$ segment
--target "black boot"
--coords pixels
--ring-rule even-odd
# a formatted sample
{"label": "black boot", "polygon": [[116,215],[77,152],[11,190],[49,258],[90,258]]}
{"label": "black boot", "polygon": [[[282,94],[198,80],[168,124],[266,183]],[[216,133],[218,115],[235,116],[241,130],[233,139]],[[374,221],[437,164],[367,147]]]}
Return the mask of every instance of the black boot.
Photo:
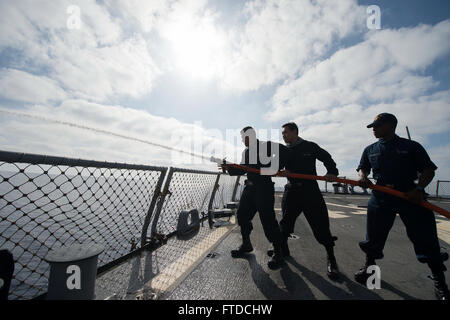
{"label": "black boot", "polygon": [[231,252],[231,256],[234,258],[236,258],[244,256],[245,254],[250,252],[253,251],[253,248],[249,237],[243,237],[243,242],[241,246],[236,250],[232,250]]}
{"label": "black boot", "polygon": [[274,244],[274,248],[272,257],[271,258],[268,263],[268,267],[273,270],[280,268],[285,262],[281,251],[281,245],[279,244]]}
{"label": "black boot", "polygon": [[428,277],[434,281],[434,288],[435,294],[438,300],[449,300],[450,298],[449,290],[446,283],[444,273],[447,269],[444,264],[445,259],[429,261],[428,265],[433,275]]}
{"label": "black boot", "polygon": [[371,258],[367,257],[366,258],[366,262],[364,266],[359,271],[354,274],[354,279],[359,283],[365,286],[366,286],[367,282],[367,279],[372,275],[368,273],[367,272],[367,268],[372,265],[375,265],[375,260]]}
{"label": "black boot", "polygon": [[[283,238],[281,242],[281,253],[284,258],[290,257],[290,251],[288,245],[288,238]],[[274,255],[274,247],[271,248],[267,250],[267,254],[270,258],[271,257]]]}
{"label": "black boot", "polygon": [[339,271],[336,260],[334,256],[327,258],[327,274],[330,279],[334,280],[338,279],[339,275]]}
{"label": "black boot", "polygon": [[333,246],[327,246],[326,248],[325,246],[327,253],[327,274],[330,279],[335,280],[338,278],[339,274],[339,272],[335,256],[334,257],[334,253]]}
{"label": "black boot", "polygon": [[450,300],[450,295],[449,290],[446,283],[444,273],[442,272],[437,273],[439,274],[433,274],[432,276],[428,277],[434,281],[434,289],[436,297],[439,300]]}

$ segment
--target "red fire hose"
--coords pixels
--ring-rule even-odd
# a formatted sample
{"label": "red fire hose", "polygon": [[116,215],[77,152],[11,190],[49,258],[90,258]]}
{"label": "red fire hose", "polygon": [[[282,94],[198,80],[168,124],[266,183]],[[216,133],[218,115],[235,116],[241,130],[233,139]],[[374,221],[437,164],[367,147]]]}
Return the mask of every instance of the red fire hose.
{"label": "red fire hose", "polygon": [[[301,179],[312,180],[320,180],[327,181],[326,177],[304,174],[280,172],[277,172],[274,176],[288,177]],[[403,199],[408,200],[407,196],[403,192],[387,187],[376,185],[369,185],[368,188],[390,194]],[[424,207],[440,214],[450,219],[450,213],[445,209],[432,204],[424,200],[420,205]],[[241,169],[246,171],[261,174],[259,169],[252,168],[245,166],[227,162],[226,165]],[[347,179],[337,178],[334,182],[339,182],[344,184],[348,184],[356,186],[360,186],[359,185],[358,181]]]}

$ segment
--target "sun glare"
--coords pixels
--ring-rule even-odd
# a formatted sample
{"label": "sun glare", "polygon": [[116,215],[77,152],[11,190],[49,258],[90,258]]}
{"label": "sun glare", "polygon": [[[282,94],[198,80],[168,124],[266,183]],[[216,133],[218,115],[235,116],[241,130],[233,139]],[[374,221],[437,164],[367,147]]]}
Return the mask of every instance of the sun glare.
{"label": "sun glare", "polygon": [[219,73],[223,65],[223,50],[224,38],[209,20],[197,23],[187,20],[183,21],[178,21],[172,24],[168,30],[169,40],[172,46],[173,64],[181,72],[186,73],[195,78],[210,79]]}

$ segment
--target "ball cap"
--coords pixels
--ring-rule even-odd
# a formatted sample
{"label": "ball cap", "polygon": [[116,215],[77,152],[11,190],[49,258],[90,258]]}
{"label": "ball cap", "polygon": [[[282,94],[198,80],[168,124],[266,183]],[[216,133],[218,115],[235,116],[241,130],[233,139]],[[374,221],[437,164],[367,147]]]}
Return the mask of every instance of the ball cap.
{"label": "ball cap", "polygon": [[388,113],[382,113],[378,115],[377,115],[374,120],[371,124],[367,125],[367,128],[371,128],[385,123],[391,123],[395,125],[397,125],[398,122],[396,117],[392,114]]}

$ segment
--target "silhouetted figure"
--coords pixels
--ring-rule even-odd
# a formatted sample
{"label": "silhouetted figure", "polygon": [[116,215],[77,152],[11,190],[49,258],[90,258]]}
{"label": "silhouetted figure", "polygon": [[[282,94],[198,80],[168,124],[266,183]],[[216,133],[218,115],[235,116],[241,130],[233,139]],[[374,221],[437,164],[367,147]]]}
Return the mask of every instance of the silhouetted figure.
{"label": "silhouetted figure", "polygon": [[[355,274],[355,280],[365,285],[370,274],[367,274],[367,268],[371,265],[375,265],[375,259],[383,259],[383,250],[389,233],[398,212],[406,228],[408,237],[412,241],[417,258],[420,262],[427,263],[432,272],[436,296],[441,300],[449,300],[449,294],[444,275],[446,268],[444,264],[445,255],[441,255],[434,212],[418,205],[425,199],[424,189],[432,180],[435,174],[436,166],[431,160],[424,148],[417,142],[402,138],[395,134],[397,119],[393,114],[383,113],[378,115],[368,128],[373,128],[374,136],[380,140],[366,147],[362,155],[360,163],[357,169],[360,173],[360,187],[366,187],[372,184],[367,177],[372,169],[377,185],[392,187],[396,190],[404,192],[412,202],[381,192],[374,190],[368,204],[367,215],[367,232],[365,241],[360,242],[360,247],[366,254],[366,265]],[[414,182],[418,177],[418,185]],[[421,173],[419,178],[417,172]]]}
{"label": "silhouetted figure", "polygon": [[[224,164],[219,166],[224,170],[227,170],[230,175],[247,175],[247,180],[245,180],[245,187],[241,196],[237,213],[238,224],[240,226],[243,244],[237,250],[231,251],[232,257],[240,257],[253,250],[250,239],[250,235],[253,228],[251,221],[258,211],[266,237],[273,245],[275,249],[275,253],[272,258],[268,263],[269,268],[276,269],[280,267],[284,262],[280,249],[281,239],[281,235],[278,223],[275,216],[274,205],[274,184],[269,175],[262,175],[235,168]],[[270,167],[273,163],[262,165],[260,150],[267,150],[266,156],[271,156],[275,145],[279,147],[279,152],[283,153],[285,147],[279,144],[275,144],[271,142],[262,142],[256,139],[256,134],[253,128],[247,127],[241,131],[242,139],[246,147],[243,153],[241,164],[250,167],[258,169]],[[277,164],[276,172],[279,166]]]}
{"label": "silhouetted figure", "polygon": [[0,250],[0,300],[8,300],[8,296],[11,282],[13,276],[14,268],[14,264],[13,255],[9,251],[5,250]]}
{"label": "silhouetted figure", "polygon": [[[285,256],[289,256],[290,254],[287,242],[288,237],[294,230],[294,226],[297,218],[303,211],[317,241],[325,247],[327,254],[327,274],[331,279],[336,279],[339,273],[334,251],[334,242],[338,238],[331,236],[328,211],[317,181],[313,180],[308,180],[288,178],[288,184],[286,184],[282,202],[282,212],[283,216],[280,222],[280,226],[282,234],[282,251]],[[326,178],[330,181],[335,181],[338,174],[338,169],[330,154],[315,143],[303,139],[298,136],[298,128],[296,124],[292,122],[284,124],[282,134],[288,150],[288,159],[285,164],[286,172],[303,174],[316,175],[316,159],[324,163],[327,170]]]}

